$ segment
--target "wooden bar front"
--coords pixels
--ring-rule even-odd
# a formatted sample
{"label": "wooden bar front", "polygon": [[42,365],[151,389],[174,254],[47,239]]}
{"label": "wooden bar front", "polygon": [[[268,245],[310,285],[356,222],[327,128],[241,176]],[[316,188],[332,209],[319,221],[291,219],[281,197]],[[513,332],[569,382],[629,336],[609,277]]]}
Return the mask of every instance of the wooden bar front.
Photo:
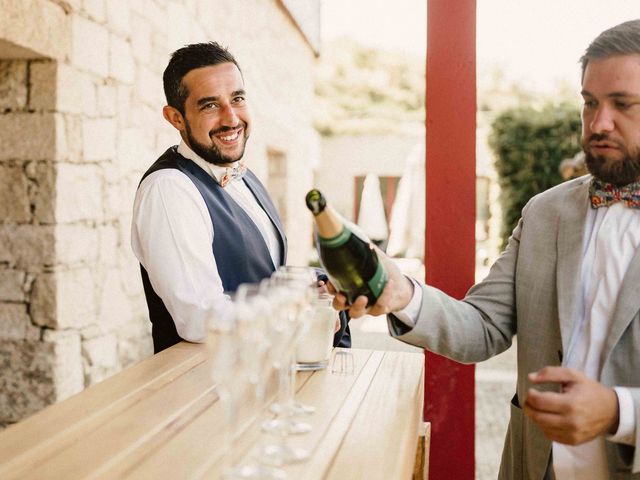
{"label": "wooden bar front", "polygon": [[[159,479],[220,478],[225,445],[223,409],[212,380],[204,346],[184,342],[141,362],[65,401],[47,408],[0,433],[0,479],[154,478]],[[283,467],[290,479],[411,479],[422,422],[423,376],[424,356],[420,354],[351,349],[343,351],[353,359],[353,374],[332,374],[330,368],[315,372],[298,373],[296,400],[316,407],[316,413],[303,419],[313,425],[311,433],[289,437],[293,444],[311,450],[311,458],[305,462]],[[235,444],[239,456],[247,455],[259,434],[258,414],[248,389],[238,402],[241,414]]]}

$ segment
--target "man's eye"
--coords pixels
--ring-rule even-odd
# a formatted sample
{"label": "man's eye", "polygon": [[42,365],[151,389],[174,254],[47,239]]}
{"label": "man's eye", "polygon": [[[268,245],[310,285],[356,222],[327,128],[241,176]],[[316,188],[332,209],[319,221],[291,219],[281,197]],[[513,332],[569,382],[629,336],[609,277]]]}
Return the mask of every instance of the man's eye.
{"label": "man's eye", "polygon": [[615,104],[616,109],[625,110],[629,108],[633,105],[632,103],[620,101],[616,101]]}
{"label": "man's eye", "polygon": [[584,100],[584,107],[589,108],[594,108],[597,106],[597,102],[593,100]]}
{"label": "man's eye", "polygon": [[209,110],[217,108],[217,104],[213,103],[207,103],[202,106],[202,110]]}
{"label": "man's eye", "polygon": [[245,101],[245,97],[243,96],[236,96],[238,97],[234,97],[233,102],[236,103],[241,103]]}

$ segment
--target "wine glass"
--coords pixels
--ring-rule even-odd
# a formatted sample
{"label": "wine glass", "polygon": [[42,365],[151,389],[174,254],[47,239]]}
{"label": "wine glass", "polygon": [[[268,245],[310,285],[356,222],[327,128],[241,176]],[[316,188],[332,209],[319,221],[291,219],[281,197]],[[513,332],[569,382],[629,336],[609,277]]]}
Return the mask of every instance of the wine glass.
{"label": "wine glass", "polygon": [[[271,368],[271,364],[268,360],[268,356],[271,345],[268,320],[271,316],[271,305],[262,288],[257,284],[242,284],[237,288],[234,298],[235,325],[239,344],[239,363],[248,380],[253,387],[255,398],[255,411],[261,412],[264,406],[266,386]],[[261,437],[257,446],[246,461],[226,470],[223,476],[227,479],[251,479],[280,480],[286,478],[286,473],[280,469],[266,465],[262,461],[262,452],[269,449],[269,445],[263,442]]]}
{"label": "wine glass", "polygon": [[[296,347],[309,325],[306,321],[312,313],[311,308],[312,301],[316,298],[318,293],[316,269],[311,267],[299,266],[281,266],[274,275],[275,278],[280,278],[291,283],[291,284],[298,292],[298,302],[296,306],[296,316],[292,319],[296,323],[294,330],[295,334],[294,343]],[[315,407],[303,404],[294,400],[295,388],[295,372],[297,368],[295,347],[291,357],[292,379],[292,395],[289,400],[288,407],[291,415],[307,415],[315,412]]]}
{"label": "wine glass", "polygon": [[237,423],[236,406],[234,399],[234,392],[240,377],[236,374],[239,366],[239,347],[237,333],[234,327],[234,315],[232,310],[218,317],[209,319],[207,327],[208,333],[206,344],[207,354],[210,365],[210,372],[223,412],[223,418],[222,425],[216,425],[215,428],[223,428],[223,444],[225,449],[222,456],[222,472],[227,472],[231,470],[235,431]]}
{"label": "wine glass", "polygon": [[[268,356],[270,362],[276,370],[278,381],[278,398],[280,405],[285,406],[290,395],[292,371],[291,367],[292,343],[295,335],[291,326],[292,304],[295,292],[285,283],[272,278],[263,280],[261,286],[272,307],[268,319],[268,334],[271,343]],[[286,439],[289,434],[307,433],[312,428],[309,424],[292,419],[286,408],[279,408],[277,412],[276,418],[263,422],[262,427],[264,431],[276,436],[278,442],[265,446],[262,451],[262,460],[271,464],[279,466],[283,464],[299,462],[308,458],[310,452],[301,448],[295,448],[287,444]]]}

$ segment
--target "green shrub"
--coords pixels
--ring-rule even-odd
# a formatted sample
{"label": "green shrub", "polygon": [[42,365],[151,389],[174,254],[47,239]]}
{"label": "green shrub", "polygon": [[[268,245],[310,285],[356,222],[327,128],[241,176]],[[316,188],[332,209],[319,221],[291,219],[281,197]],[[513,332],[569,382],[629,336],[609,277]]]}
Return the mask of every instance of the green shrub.
{"label": "green shrub", "polygon": [[575,106],[569,104],[547,105],[540,111],[530,107],[511,108],[499,114],[492,123],[492,129],[488,143],[496,155],[496,167],[502,192],[501,201],[503,212],[502,233],[503,247],[521,215],[521,211],[528,200],[536,194],[562,182],[558,167],[561,161],[576,154],[580,149],[580,140],[581,124],[579,112]]}

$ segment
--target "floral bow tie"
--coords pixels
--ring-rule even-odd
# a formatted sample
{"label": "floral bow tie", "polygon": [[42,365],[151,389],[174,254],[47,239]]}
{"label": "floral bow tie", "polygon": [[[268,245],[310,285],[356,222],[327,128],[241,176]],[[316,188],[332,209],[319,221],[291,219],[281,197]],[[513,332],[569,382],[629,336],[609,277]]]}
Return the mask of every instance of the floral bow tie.
{"label": "floral bow tie", "polygon": [[244,163],[239,163],[235,166],[226,168],[225,173],[220,180],[220,186],[224,188],[228,184],[233,180],[242,178],[246,172],[247,169]]}
{"label": "floral bow tie", "polygon": [[604,206],[608,206],[619,201],[623,201],[630,208],[640,209],[640,181],[629,184],[621,187],[593,178],[589,188],[589,194],[592,208],[598,208]]}

